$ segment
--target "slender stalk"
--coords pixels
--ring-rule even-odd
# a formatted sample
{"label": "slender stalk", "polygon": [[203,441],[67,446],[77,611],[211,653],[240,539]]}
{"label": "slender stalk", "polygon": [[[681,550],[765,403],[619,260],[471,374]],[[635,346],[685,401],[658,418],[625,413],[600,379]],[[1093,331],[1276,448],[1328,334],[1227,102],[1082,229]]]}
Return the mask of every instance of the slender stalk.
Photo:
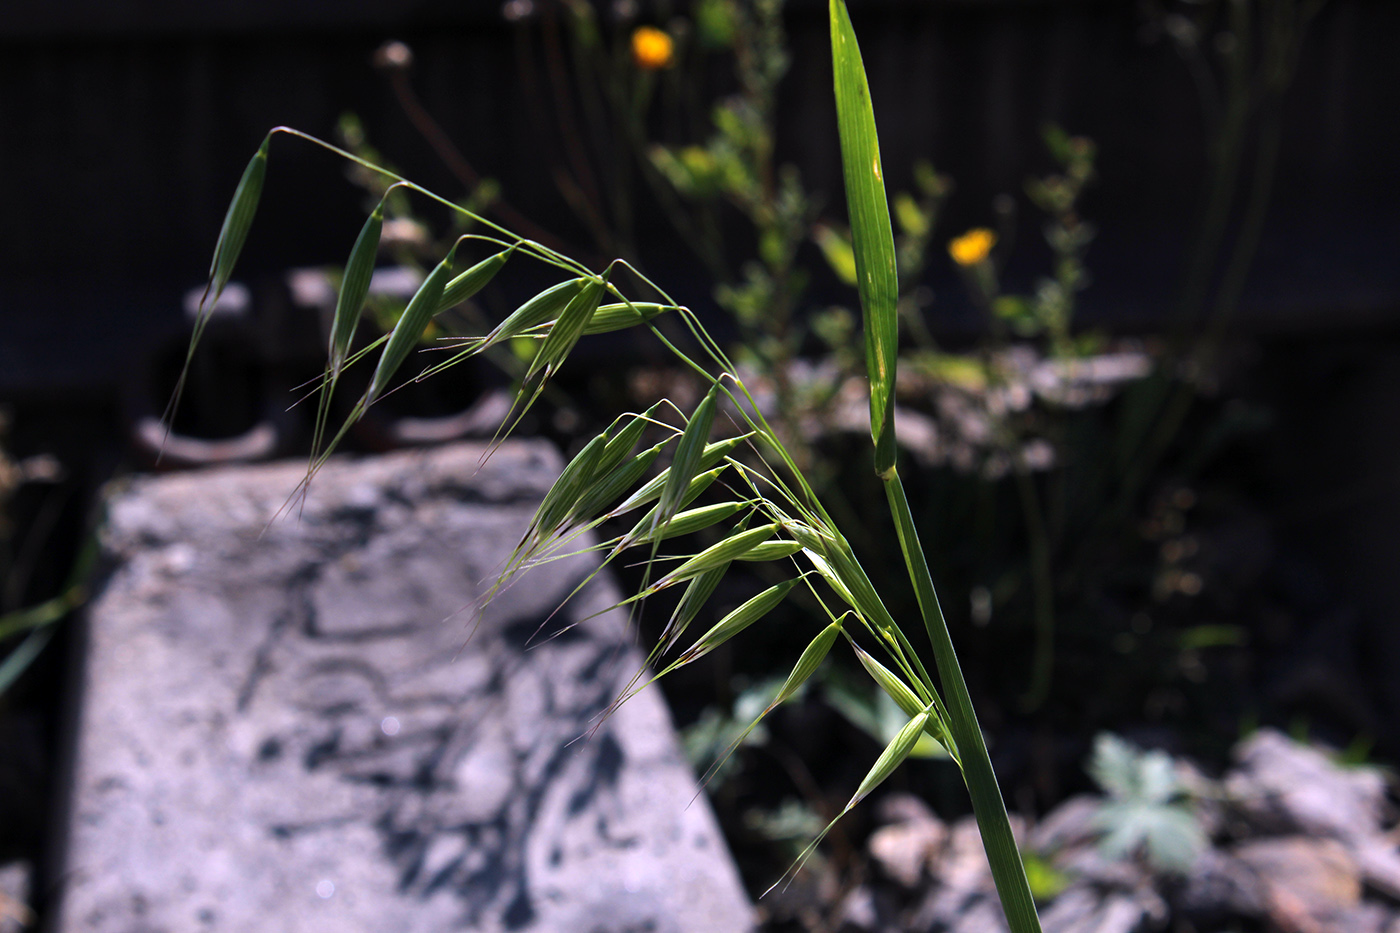
{"label": "slender stalk", "polygon": [[892,467],[882,478],[905,562],[930,639],[951,720],[950,727],[959,750],[966,783],[1001,902],[1013,933],[1038,933],[1041,929],[1030,889],[987,749],[939,602],[898,471]]}

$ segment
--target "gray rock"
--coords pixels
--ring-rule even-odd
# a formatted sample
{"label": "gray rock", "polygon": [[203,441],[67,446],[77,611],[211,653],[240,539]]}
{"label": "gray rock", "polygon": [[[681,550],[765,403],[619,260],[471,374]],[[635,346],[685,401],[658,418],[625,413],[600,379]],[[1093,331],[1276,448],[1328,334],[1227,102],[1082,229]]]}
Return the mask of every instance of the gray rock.
{"label": "gray rock", "polygon": [[642,663],[616,611],[585,621],[617,600],[616,589],[600,577],[557,615],[550,614],[591,569],[585,558],[531,571],[502,591],[478,621],[473,611],[562,464],[547,444],[511,442],[478,470],[482,447],[465,445],[326,465],[305,506],[268,525],[302,475],[299,464],[250,467],[136,480],[111,497],[105,544],[114,570],[91,610],[59,931],[434,931],[702,931],[747,929],[753,914],[710,811],[679,751],[661,696],[648,690],[599,726],[599,716]]}
{"label": "gray rock", "polygon": [[1359,871],[1344,846],[1336,840],[1294,836],[1245,842],[1236,848],[1234,855],[1255,872],[1263,884],[1268,917],[1276,928],[1299,931],[1352,929],[1343,922],[1360,904],[1361,886]]}
{"label": "gray rock", "polygon": [[1339,767],[1319,750],[1294,742],[1275,730],[1261,729],[1235,749],[1238,767],[1226,777],[1225,788],[1234,805],[1262,831],[1270,833],[1294,832],[1348,839],[1378,832],[1385,811],[1385,779],[1374,769]]}
{"label": "gray rock", "polygon": [[[989,897],[1001,927],[988,927],[989,930],[1004,928],[1004,918],[996,896],[994,882],[975,818],[968,816],[953,823],[947,842],[929,863],[929,872],[936,882],[912,912],[911,928],[917,930],[974,929],[964,925],[969,914],[980,917],[987,912],[982,903]],[[1014,836],[1019,844],[1025,839],[1025,821],[1012,813],[1010,821]]]}
{"label": "gray rock", "polygon": [[1104,798],[1090,795],[1078,795],[1064,801],[1047,815],[1029,832],[1028,843],[1033,850],[1045,854],[1051,854],[1070,847],[1082,845],[1101,834],[1101,830],[1092,825],[1104,802]]}
{"label": "gray rock", "polygon": [[1151,904],[1138,897],[1125,893],[1114,893],[1107,898],[1090,926],[1084,928],[1083,933],[1130,933],[1141,928],[1145,921],[1152,920],[1160,922],[1163,917],[1154,914]]}
{"label": "gray rock", "polygon": [[1002,907],[996,896],[987,897],[979,897],[969,905],[948,927],[949,933],[1010,933]]}
{"label": "gray rock", "polygon": [[891,823],[881,827],[872,834],[867,844],[871,858],[885,874],[907,889],[915,889],[923,878],[925,869],[931,859],[935,858],[949,835],[945,825],[935,817],[930,816]]}
{"label": "gray rock", "polygon": [[1235,754],[1241,766],[1227,777],[1226,788],[1234,806],[1250,823],[1267,831],[1328,837],[1341,841],[1365,884],[1390,898],[1400,900],[1400,846],[1381,829],[1387,817],[1386,780],[1380,771],[1369,768],[1343,768],[1318,749],[1298,744],[1271,730],[1262,730],[1241,745]]}
{"label": "gray rock", "polygon": [[1366,901],[1359,904],[1344,915],[1338,927],[1350,933],[1389,933],[1392,926],[1396,921],[1395,914],[1378,903]]}
{"label": "gray rock", "polygon": [[34,916],[29,904],[32,868],[27,861],[16,861],[0,866],[0,933],[16,933],[29,927],[34,921]]}
{"label": "gray rock", "polygon": [[1052,860],[1055,867],[1073,877],[1107,888],[1134,890],[1150,886],[1153,878],[1139,861],[1122,858],[1111,858],[1105,855],[1098,846],[1092,845],[1074,849],[1065,850]]}
{"label": "gray rock", "polygon": [[1400,901],[1400,851],[1391,835],[1378,835],[1349,840],[1348,850],[1357,863],[1366,884],[1392,900]]}
{"label": "gray rock", "polygon": [[1199,857],[1177,892],[1174,899],[1176,908],[1189,917],[1207,922],[1215,922],[1232,915],[1263,917],[1267,908],[1266,893],[1259,877],[1247,864],[1228,854],[1209,847]]}
{"label": "gray rock", "polygon": [[1047,907],[1039,910],[1043,933],[1069,933],[1083,929],[1085,925],[1093,921],[1099,910],[1101,903],[1100,897],[1088,886],[1076,885],[1065,890]]}
{"label": "gray rock", "polygon": [[921,820],[938,820],[936,813],[920,798],[912,794],[904,792],[895,792],[882,797],[876,807],[876,819],[882,824]]}
{"label": "gray rock", "polygon": [[1166,917],[1166,907],[1149,888],[1132,891],[1112,891],[1102,895],[1088,885],[1076,884],[1060,894],[1050,906],[1041,912],[1042,929],[1047,933],[1133,933],[1138,930],[1159,928]]}
{"label": "gray rock", "polygon": [[880,928],[880,921],[874,892],[868,885],[860,885],[846,895],[838,908],[837,913],[842,929],[856,933],[873,933]]}

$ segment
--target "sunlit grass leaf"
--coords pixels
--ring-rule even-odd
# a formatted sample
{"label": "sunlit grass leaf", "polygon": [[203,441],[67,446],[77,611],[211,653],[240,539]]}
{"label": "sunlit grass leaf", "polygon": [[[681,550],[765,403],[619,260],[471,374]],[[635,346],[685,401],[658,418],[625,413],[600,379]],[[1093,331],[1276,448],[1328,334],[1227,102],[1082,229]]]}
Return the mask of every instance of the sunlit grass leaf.
{"label": "sunlit grass leaf", "polygon": [[353,246],[345,267],[333,319],[328,348],[328,363],[333,379],[338,376],[348,354],[369,291],[382,232],[384,205],[382,199],[367,219]]}
{"label": "sunlit grass leaf", "polygon": [[[659,498],[670,479],[672,468],[668,467],[630,496],[609,513],[609,517],[616,517]],[[696,480],[708,474],[711,483],[718,474],[713,467],[745,442],[749,435],[742,436],[715,442],[706,446],[702,452],[697,469],[704,472],[697,474]],[[695,489],[695,480],[692,480],[683,496],[682,505],[694,498],[698,493]],[[722,466],[718,472],[724,471]]]}
{"label": "sunlit grass leaf", "polygon": [[668,653],[712,595],[729,568],[731,563],[726,562],[703,573],[691,580],[671,616],[659,639],[658,654]]}
{"label": "sunlit grass leaf", "polygon": [[[852,646],[862,666],[881,689],[907,717],[917,716],[925,708],[925,704],[903,679],[887,668],[857,645]],[[956,748],[935,703],[934,713],[927,722],[927,730],[932,741],[937,742],[946,753],[957,759]]]}
{"label": "sunlit grass leaf", "polygon": [[598,307],[584,330],[584,335],[594,335],[610,333],[648,322],[663,313],[677,309],[677,306],[654,303],[635,302],[630,304],[609,304]]}
{"label": "sunlit grass leaf", "polygon": [[897,299],[898,295],[896,256],[871,99],[861,55],[844,0],[830,0],[830,24],[836,105],[847,202],[856,267],[857,285],[864,314],[865,344],[871,396],[871,427],[877,473],[883,474],[895,465],[894,396],[898,343]]}
{"label": "sunlit grass leaf", "polygon": [[803,546],[798,542],[785,540],[765,542],[749,550],[737,559],[748,562],[763,562],[777,560],[791,556],[803,550]]}
{"label": "sunlit grass leaf", "polygon": [[[395,325],[383,350],[365,397],[364,406],[368,407],[382,395],[392,377],[422,336],[432,318],[441,308],[441,298],[452,271],[457,247],[455,243],[448,254],[428,275]],[[513,251],[513,247],[495,254],[467,271],[476,290],[485,285],[500,269]]]}
{"label": "sunlit grass leaf", "polygon": [[670,521],[680,506],[682,497],[692,479],[701,468],[701,462],[706,450],[715,414],[719,384],[715,383],[693,413],[684,430],[660,498],[654,521],[663,526]]}
{"label": "sunlit grass leaf", "polygon": [[924,711],[912,718],[900,730],[886,747],[859,786],[856,792],[840,813],[818,835],[801,854],[790,869],[772,887],[782,883],[783,879],[798,872],[820,843],[840,819],[862,801],[900,765],[909,757],[925,729],[928,712]]}
{"label": "sunlit grass leaf", "polygon": [[590,440],[565,467],[542,501],[528,527],[521,544],[532,538],[546,538],[553,534],[563,522],[571,509],[597,475],[597,465],[607,445],[607,436],[600,434]]}
{"label": "sunlit grass leaf", "polygon": [[600,473],[610,472],[629,455],[645,430],[652,422],[652,416],[662,403],[658,402],[640,416],[632,415],[626,416],[618,421],[626,420],[624,425],[614,431],[615,423],[608,430],[609,439],[599,460],[598,469]]}
{"label": "sunlit grass leaf", "polygon": [[767,710],[770,711],[790,699],[813,674],[824,660],[842,631],[842,624],[838,619],[825,627],[805,649],[792,671]]}
{"label": "sunlit grass leaf", "polygon": [[229,281],[250,229],[260,200],[266,173],[271,137],[270,132],[247,165],[236,188],[222,224],[211,262],[208,281],[200,300],[195,322],[183,366],[163,419],[168,425],[179,405],[195,353],[212,313]]}
{"label": "sunlit grass leaf", "polygon": [[586,280],[581,288],[560,313],[531,364],[525,378],[528,383],[538,372],[543,372],[547,378],[558,370],[583,334],[585,327],[597,309],[606,288],[608,272],[599,277],[592,277]]}
{"label": "sunlit grass leaf", "polygon": [[654,530],[650,528],[650,519],[646,516],[623,538],[621,546],[629,546],[649,542],[653,535],[658,535],[660,540],[664,540],[703,530],[730,518],[745,508],[751,507],[753,503],[746,501],[727,501],[708,505],[678,513],[669,523]]}
{"label": "sunlit grass leaf", "polygon": [[327,371],[322,383],[312,437],[311,460],[313,469],[319,455],[324,429],[334,393],[347,358],[370,287],[382,232],[384,203],[382,199],[370,214],[357,237],[345,266],[329,335]]}
{"label": "sunlit grass leaf", "polygon": [[518,308],[487,335],[483,346],[491,346],[519,335],[537,326],[553,320],[580,293],[588,279],[578,278],[557,284],[533,297]]}
{"label": "sunlit grass leaf", "polygon": [[653,590],[660,590],[676,583],[688,580],[704,572],[738,559],[756,546],[774,535],[778,529],[777,524],[767,524],[757,528],[740,532],[700,552],[669,573],[654,585]]}
{"label": "sunlit grass leaf", "polygon": [[768,588],[745,602],[725,616],[697,640],[668,670],[693,662],[732,638],[768,614],[784,600],[800,579],[792,579]]}
{"label": "sunlit grass leaf", "polygon": [[661,450],[672,441],[668,438],[607,471],[604,463],[598,464],[597,471],[603,476],[598,481],[590,485],[570,510],[569,519],[574,523],[587,522],[633,487],[641,478],[660,454]]}
{"label": "sunlit grass leaf", "polygon": [[250,161],[240,179],[222,225],[209,272],[209,281],[200,304],[201,318],[206,307],[215,305],[228,283],[244,245],[259,203],[266,174],[271,135],[268,134]]}

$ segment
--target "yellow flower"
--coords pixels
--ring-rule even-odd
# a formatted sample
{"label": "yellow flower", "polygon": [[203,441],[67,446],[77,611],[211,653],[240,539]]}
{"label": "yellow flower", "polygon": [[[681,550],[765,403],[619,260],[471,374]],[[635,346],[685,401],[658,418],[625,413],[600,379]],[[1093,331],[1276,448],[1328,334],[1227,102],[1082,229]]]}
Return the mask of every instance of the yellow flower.
{"label": "yellow flower", "polygon": [[650,26],[641,26],[634,31],[632,37],[632,53],[635,64],[643,70],[655,70],[668,67],[672,62],[674,48],[673,41],[667,32]]}
{"label": "yellow flower", "polygon": [[974,228],[949,242],[948,249],[950,256],[958,265],[966,267],[975,265],[985,260],[997,241],[996,233],[986,228]]}

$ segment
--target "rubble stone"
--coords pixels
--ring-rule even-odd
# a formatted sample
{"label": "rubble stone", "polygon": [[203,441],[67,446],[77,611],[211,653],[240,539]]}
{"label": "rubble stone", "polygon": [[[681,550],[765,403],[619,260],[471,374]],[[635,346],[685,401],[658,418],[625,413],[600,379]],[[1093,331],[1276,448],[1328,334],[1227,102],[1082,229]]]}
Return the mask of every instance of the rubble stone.
{"label": "rubble stone", "polygon": [[27,861],[15,861],[0,866],[0,933],[16,933],[29,927],[34,922],[34,914],[30,907],[32,866]]}
{"label": "rubble stone", "polygon": [[600,724],[599,716],[642,663],[618,612],[602,612],[620,596],[605,578],[596,579],[557,616],[551,613],[592,568],[584,558],[532,570],[502,591],[478,619],[475,612],[562,463],[546,444],[510,442],[482,466],[484,448],[470,444],[326,465],[305,505],[268,524],[302,477],[300,464],[247,467],[134,480],[111,495],[105,543],[111,574],[91,607],[59,932],[114,933],[136,930],[245,931],[546,931],[682,933],[749,928],[752,911],[707,803],[697,792],[658,692],[644,692]]}
{"label": "rubble stone", "polygon": [[1372,769],[1339,767],[1318,749],[1297,743],[1275,730],[1261,729],[1241,744],[1234,752],[1239,765],[1226,779],[1226,791],[1236,806],[1265,833],[1298,833],[1348,839],[1377,830],[1385,809],[1385,782],[1382,774]]}
{"label": "rubble stone", "polygon": [[1263,883],[1267,916],[1276,927],[1292,933],[1309,933],[1348,928],[1341,925],[1342,919],[1360,904],[1361,886],[1359,871],[1344,846],[1336,840],[1293,836],[1248,841],[1235,848],[1235,856],[1255,872]]}

